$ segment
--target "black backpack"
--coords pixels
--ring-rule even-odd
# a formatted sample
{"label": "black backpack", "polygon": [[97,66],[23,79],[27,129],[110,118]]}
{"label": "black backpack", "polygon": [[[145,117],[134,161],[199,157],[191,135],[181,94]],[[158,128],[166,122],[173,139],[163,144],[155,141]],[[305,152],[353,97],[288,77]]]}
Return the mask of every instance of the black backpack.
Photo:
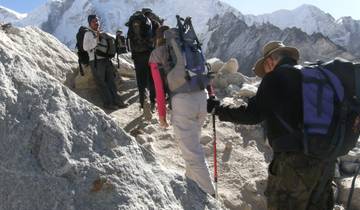
{"label": "black backpack", "polygon": [[83,49],[83,42],[85,33],[90,30],[87,27],[81,26],[78,31],[76,35],[76,44],[78,59],[79,66],[80,70],[80,74],[83,75],[84,75],[84,70],[83,72],[82,64],[86,64],[85,65],[89,64],[89,56],[87,52]]}
{"label": "black backpack", "polygon": [[154,37],[151,20],[144,15],[141,11],[137,11],[130,17],[128,23],[125,24],[129,27],[128,31],[127,36],[130,41],[130,47],[132,52],[144,52],[151,51],[154,47],[153,37]]}
{"label": "black backpack", "polygon": [[334,156],[346,155],[349,151],[355,147],[360,135],[360,64],[356,63],[356,64],[343,59],[334,59],[334,60],[321,64],[322,67],[329,70],[331,72],[339,79],[343,87],[344,91],[344,98],[342,102],[341,101],[338,107],[339,111],[339,118],[335,121],[337,126],[335,132],[337,136],[332,137],[338,140],[337,143],[334,139],[334,142],[338,145],[334,147]]}
{"label": "black backpack", "polygon": [[117,55],[118,54],[120,54],[127,53],[126,42],[126,41],[125,37],[121,35],[117,35],[116,38],[115,42],[116,48]]}
{"label": "black backpack", "polygon": [[[355,147],[360,135],[360,64],[356,64],[342,59],[335,59],[326,63],[320,62],[313,63],[301,69],[302,77],[302,84],[304,115],[303,128],[299,136],[302,140],[304,153],[307,155],[325,160],[334,160],[338,157],[347,154],[351,149]],[[290,133],[298,133],[297,129],[293,128],[276,113],[275,114],[279,120]]]}

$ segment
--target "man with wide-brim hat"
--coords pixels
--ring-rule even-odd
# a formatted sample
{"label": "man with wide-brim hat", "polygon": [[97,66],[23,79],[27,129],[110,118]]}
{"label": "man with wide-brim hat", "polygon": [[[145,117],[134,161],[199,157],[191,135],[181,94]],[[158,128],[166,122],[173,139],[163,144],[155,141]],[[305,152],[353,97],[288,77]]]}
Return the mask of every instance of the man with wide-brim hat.
{"label": "man with wide-brim hat", "polygon": [[253,69],[256,75],[262,78],[267,73],[265,68],[264,67],[265,61],[272,58],[271,55],[274,54],[281,52],[285,55],[297,61],[299,60],[299,52],[296,48],[287,46],[285,46],[282,42],[278,41],[271,41],[266,44],[263,48],[262,54],[263,56],[259,59],[257,61]]}
{"label": "man with wide-brim hat", "polygon": [[[208,99],[208,112],[211,112],[218,116],[221,121],[227,121],[242,124],[257,124],[263,122],[266,128],[266,136],[273,152],[273,158],[269,166],[269,174],[266,189],[264,193],[267,199],[268,210],[318,210],[333,209],[334,204],[331,183],[333,175],[324,172],[326,168],[334,167],[334,165],[309,156],[305,155],[303,149],[303,140],[300,135],[303,122],[302,81],[302,76],[300,70],[295,67],[299,59],[299,52],[296,48],[287,46],[279,41],[272,41],[264,45],[262,52],[262,56],[253,67],[256,75],[262,78],[262,80],[255,96],[249,99],[247,104],[236,107],[232,106],[220,105],[219,101],[212,98]],[[318,188],[320,182],[325,183],[324,187]],[[291,127],[293,132],[288,131]]]}

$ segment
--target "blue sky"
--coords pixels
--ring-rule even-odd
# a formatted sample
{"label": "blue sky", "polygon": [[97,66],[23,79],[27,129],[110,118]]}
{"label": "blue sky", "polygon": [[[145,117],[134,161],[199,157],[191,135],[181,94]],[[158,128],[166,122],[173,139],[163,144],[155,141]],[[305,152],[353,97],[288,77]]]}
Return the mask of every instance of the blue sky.
{"label": "blue sky", "polygon": [[23,13],[27,13],[31,11],[45,2],[47,1],[45,0],[0,0],[0,5],[4,6],[17,12]]}
{"label": "blue sky", "polygon": [[[272,12],[281,9],[293,9],[303,4],[310,4],[314,5],[318,7],[324,11],[329,13],[336,18],[343,16],[351,16],[356,19],[360,20],[360,0],[270,0],[221,0],[239,9],[242,13],[247,14],[260,14]],[[29,12],[46,1],[47,0],[0,0],[0,5],[4,6],[11,9],[21,13],[25,13]]]}

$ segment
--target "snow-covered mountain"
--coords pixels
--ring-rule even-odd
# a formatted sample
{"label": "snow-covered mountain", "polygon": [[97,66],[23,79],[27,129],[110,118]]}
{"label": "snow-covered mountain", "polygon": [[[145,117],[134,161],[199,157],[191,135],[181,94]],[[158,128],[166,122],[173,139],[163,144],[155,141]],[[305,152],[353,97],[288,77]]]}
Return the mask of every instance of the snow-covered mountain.
{"label": "snow-covered mountain", "polygon": [[174,15],[188,16],[192,16],[194,25],[199,33],[207,29],[206,22],[217,14],[223,14],[226,12],[232,12],[240,16],[242,15],[235,9],[225,3],[218,0],[181,0],[183,1],[175,0],[97,0],[51,0],[32,12],[24,19],[18,22],[18,25],[34,25],[39,27],[45,31],[55,35],[61,41],[71,48],[74,48],[75,35],[80,25],[87,25],[87,15],[95,13],[101,17],[102,29],[114,33],[119,27],[126,31],[127,29],[124,25],[133,12],[145,7],[151,8],[160,16],[165,19],[165,23],[174,26],[176,20]]}
{"label": "snow-covered mountain", "polygon": [[343,17],[337,20],[329,14],[312,5],[307,5],[305,4],[293,10],[279,10],[273,13],[256,16],[252,15],[246,15],[244,19],[248,25],[256,24],[260,24],[268,22],[273,24],[282,29],[289,27],[297,27],[309,34],[315,33],[319,32],[328,37],[337,44],[341,45],[357,56],[360,56],[360,20],[355,20],[350,17]]}
{"label": "snow-covered mountain", "polygon": [[261,56],[261,50],[264,44],[272,40],[282,40],[287,44],[299,48],[301,56],[301,61],[329,60],[338,56],[351,60],[355,59],[353,55],[349,53],[343,48],[333,42],[328,38],[319,33],[316,33],[309,35],[297,28],[287,28],[283,30],[269,23],[265,23],[260,25],[255,25],[249,26],[240,18],[231,13],[228,13],[222,16],[217,16],[209,21],[209,35],[207,43],[207,49],[206,53],[208,57],[217,57],[224,60],[234,57],[238,59],[241,72],[247,75],[253,75],[251,69],[257,58]]}
{"label": "snow-covered mountain", "polygon": [[0,5],[0,23],[3,22],[3,23],[14,22],[22,19],[26,17],[27,15],[28,14],[23,14],[19,13],[7,8]]}

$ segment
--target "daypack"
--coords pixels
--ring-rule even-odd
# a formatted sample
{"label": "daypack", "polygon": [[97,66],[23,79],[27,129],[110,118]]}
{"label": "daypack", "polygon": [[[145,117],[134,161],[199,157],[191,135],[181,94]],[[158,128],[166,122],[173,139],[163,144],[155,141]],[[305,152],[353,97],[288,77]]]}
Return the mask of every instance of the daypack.
{"label": "daypack", "polygon": [[[302,136],[304,153],[310,156],[326,160],[333,160],[340,156],[345,155],[356,146],[360,133],[360,65],[341,59],[336,59],[325,63],[316,63],[301,68],[302,80],[303,118],[303,127]],[[278,117],[288,130],[292,130],[288,124]]]}
{"label": "daypack", "polygon": [[85,65],[89,64],[89,56],[87,52],[83,49],[83,44],[84,36],[87,31],[89,31],[89,29],[83,26],[81,26],[78,31],[76,35],[76,44],[78,59],[79,66],[81,75],[84,75],[83,68],[82,69],[82,64],[86,64]]}
{"label": "daypack", "polygon": [[99,42],[95,50],[95,55],[96,55],[107,58],[111,58],[115,56],[116,52],[115,38],[111,35],[106,33],[101,33],[99,38]]}
{"label": "daypack", "polygon": [[130,47],[132,52],[146,52],[151,51],[154,47],[153,38],[154,36],[152,26],[150,19],[145,16],[141,11],[137,11],[130,17],[128,22],[125,25],[129,27],[128,31],[127,36],[130,41]]}
{"label": "daypack", "polygon": [[126,43],[125,41],[125,37],[121,35],[117,35],[116,38],[115,42],[116,44],[116,50],[117,54],[120,54],[127,53]]}
{"label": "daypack", "polygon": [[167,47],[169,51],[171,68],[168,72],[166,77],[169,90],[173,93],[178,93],[193,92],[205,89],[210,81],[210,76],[202,50],[201,45],[197,37],[191,22],[191,16],[184,19],[177,15],[177,28],[172,28],[164,32]]}

